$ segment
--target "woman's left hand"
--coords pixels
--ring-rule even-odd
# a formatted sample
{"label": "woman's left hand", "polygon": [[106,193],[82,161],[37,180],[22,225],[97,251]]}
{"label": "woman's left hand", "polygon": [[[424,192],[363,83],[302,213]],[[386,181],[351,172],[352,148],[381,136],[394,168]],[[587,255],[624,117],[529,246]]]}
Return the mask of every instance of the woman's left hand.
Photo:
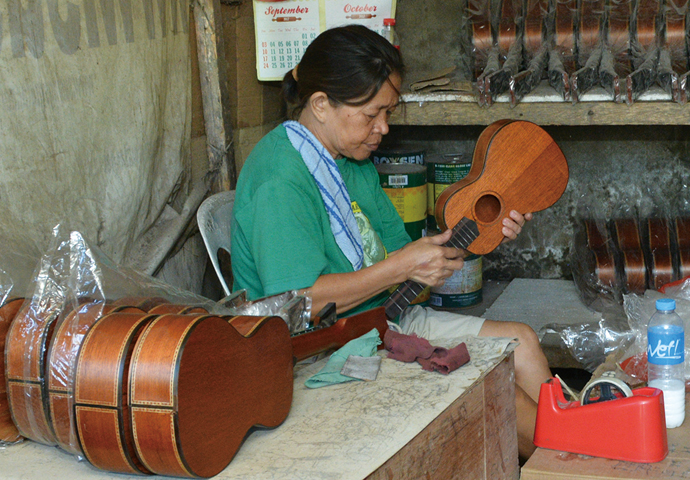
{"label": "woman's left hand", "polygon": [[502,220],[503,225],[502,232],[505,237],[501,243],[505,243],[516,239],[518,234],[520,233],[526,221],[530,221],[533,217],[532,213],[526,213],[524,216],[513,209],[509,214],[510,215]]}

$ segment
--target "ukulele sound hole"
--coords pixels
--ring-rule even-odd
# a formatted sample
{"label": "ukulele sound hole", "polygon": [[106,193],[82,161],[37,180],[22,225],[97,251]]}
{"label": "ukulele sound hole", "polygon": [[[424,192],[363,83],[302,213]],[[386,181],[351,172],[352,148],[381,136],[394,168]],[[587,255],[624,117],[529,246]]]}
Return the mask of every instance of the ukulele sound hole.
{"label": "ukulele sound hole", "polygon": [[475,203],[475,214],[478,221],[485,224],[493,223],[498,217],[501,211],[501,204],[499,199],[494,194],[485,194]]}

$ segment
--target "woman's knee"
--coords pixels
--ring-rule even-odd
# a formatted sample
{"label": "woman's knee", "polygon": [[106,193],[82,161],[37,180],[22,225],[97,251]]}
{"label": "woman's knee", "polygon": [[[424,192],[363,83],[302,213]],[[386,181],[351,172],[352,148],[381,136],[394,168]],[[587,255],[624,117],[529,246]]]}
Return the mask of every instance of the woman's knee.
{"label": "woman's knee", "polygon": [[539,340],[537,335],[533,329],[528,325],[520,322],[504,321],[493,321],[487,320],[481,330],[479,335],[492,336],[500,336],[504,337],[517,338],[521,345],[529,346],[532,348],[539,347]]}

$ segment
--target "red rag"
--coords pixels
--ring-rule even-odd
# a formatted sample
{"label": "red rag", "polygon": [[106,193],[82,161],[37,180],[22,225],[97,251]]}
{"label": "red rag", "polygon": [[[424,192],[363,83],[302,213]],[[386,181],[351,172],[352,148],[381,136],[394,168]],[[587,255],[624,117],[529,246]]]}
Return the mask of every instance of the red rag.
{"label": "red rag", "polygon": [[425,371],[437,371],[443,374],[448,374],[463,365],[469,362],[470,357],[465,343],[464,342],[449,350],[444,348],[436,348],[432,355],[427,359],[418,358],[417,360]]}
{"label": "red rag", "polygon": [[384,346],[388,352],[388,358],[408,363],[416,360],[422,367],[425,371],[437,371],[443,374],[447,374],[455,370],[469,361],[470,357],[465,343],[460,344],[450,350],[442,347],[434,347],[425,339],[414,334],[410,335],[401,334],[390,329],[384,334]]}
{"label": "red rag", "polygon": [[417,336],[413,334],[409,335],[401,334],[388,328],[384,336],[384,347],[388,352],[388,358],[404,362],[412,362],[419,357],[426,358],[430,357],[435,348],[425,339]]}

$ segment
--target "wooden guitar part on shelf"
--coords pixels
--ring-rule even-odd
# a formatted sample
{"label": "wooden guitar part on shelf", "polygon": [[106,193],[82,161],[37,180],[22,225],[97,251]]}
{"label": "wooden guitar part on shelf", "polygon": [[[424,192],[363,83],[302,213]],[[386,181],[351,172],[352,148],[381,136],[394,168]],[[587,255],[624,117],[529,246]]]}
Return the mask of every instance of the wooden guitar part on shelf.
{"label": "wooden guitar part on shelf", "polygon": [[6,388],[5,367],[5,348],[7,335],[11,325],[24,302],[24,298],[8,298],[0,308],[0,444],[4,442],[10,443],[18,441],[21,437],[11,417]]}
{"label": "wooden guitar part on shelf", "polygon": [[615,242],[619,249],[621,261],[620,275],[622,280],[621,284],[626,286],[628,291],[636,293],[643,293],[647,286],[647,271],[638,228],[638,222],[634,219],[619,219],[614,221],[614,228],[616,236]]}
{"label": "wooden guitar part on shelf", "polygon": [[256,426],[272,428],[280,425],[288,415],[291,406],[293,389],[292,352],[287,324],[281,317],[262,317],[247,336],[242,335],[224,318],[212,316],[162,315],[152,321],[137,340],[131,362],[129,390],[132,429],[137,456],[148,470],[156,474],[189,477],[211,477],[223,470],[233,458],[250,429]]}
{"label": "wooden guitar part on shelf", "polygon": [[466,249],[470,252],[479,255],[489,253],[503,241],[502,221],[513,209],[523,214],[543,210],[554,204],[562,195],[567,185],[569,176],[567,162],[560,149],[552,138],[540,127],[528,121],[501,120],[490,125],[482,132],[475,147],[472,164],[466,177],[445,189],[437,200],[435,211],[437,223],[442,230],[454,226],[464,219],[476,224],[479,234]]}
{"label": "wooden guitar part on shelf", "polygon": [[112,312],[135,313],[146,313],[139,308],[93,302],[82,305],[58,322],[48,353],[48,360],[46,374],[46,379],[48,391],[48,400],[49,416],[57,445],[67,452],[77,455],[82,454],[78,439],[74,414],[74,382],[77,358],[82,342],[88,332],[100,318]]}
{"label": "wooden guitar part on shelf", "polygon": [[594,265],[593,270],[596,277],[602,286],[613,288],[617,285],[617,281],[615,261],[609,246],[610,239],[606,230],[605,224],[603,225],[604,231],[600,231],[598,224],[595,220],[585,220],[584,223],[586,231],[588,248],[594,256]]}
{"label": "wooden guitar part on shelf", "polygon": [[678,264],[679,278],[684,278],[690,274],[690,218],[684,217],[677,217],[674,222],[674,230],[676,241],[678,260]]}
{"label": "wooden guitar part on shelf", "polygon": [[647,219],[647,235],[650,258],[648,273],[651,288],[658,290],[660,287],[677,279],[674,269],[671,246],[671,241],[670,230],[666,219],[657,217]]}

